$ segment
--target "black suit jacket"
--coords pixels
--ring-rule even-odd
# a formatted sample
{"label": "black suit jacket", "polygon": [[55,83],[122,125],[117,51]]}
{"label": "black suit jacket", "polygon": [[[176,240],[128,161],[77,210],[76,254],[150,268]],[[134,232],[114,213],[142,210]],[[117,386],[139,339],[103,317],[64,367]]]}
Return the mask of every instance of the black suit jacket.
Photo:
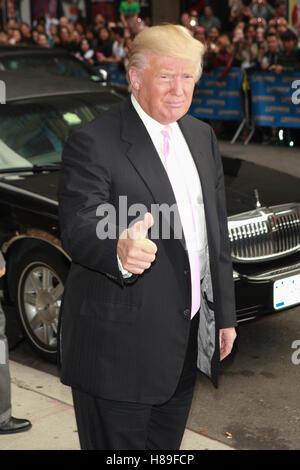
{"label": "black suit jacket", "polygon": [[[61,180],[59,192],[61,226],[63,246],[72,258],[72,264],[66,284],[60,322],[62,382],[102,398],[147,403],[162,403],[170,398],[176,387],[182,369],[190,326],[191,288],[189,262],[183,239],[155,239],[158,249],[156,260],[141,276],[134,276],[128,282],[123,279],[117,264],[117,238],[99,240],[96,234],[97,224],[103,222],[98,208],[107,202],[116,208],[116,219],[110,218],[109,229],[125,229],[120,225],[119,208],[120,196],[126,195],[128,207],[137,203],[142,204],[151,212],[151,204],[175,204],[175,198],[164,167],[142,122],[128,99],[73,134],[64,148]],[[214,135],[209,126],[187,115],[178,121],[196,163],[201,181],[205,208],[210,258],[210,270],[214,299],[205,299],[211,302],[203,317],[201,349],[209,364],[208,373],[216,385],[219,359],[218,329],[235,325],[235,312],[231,260],[228,238],[222,166]],[[208,355],[203,339],[207,329],[213,336]]]}

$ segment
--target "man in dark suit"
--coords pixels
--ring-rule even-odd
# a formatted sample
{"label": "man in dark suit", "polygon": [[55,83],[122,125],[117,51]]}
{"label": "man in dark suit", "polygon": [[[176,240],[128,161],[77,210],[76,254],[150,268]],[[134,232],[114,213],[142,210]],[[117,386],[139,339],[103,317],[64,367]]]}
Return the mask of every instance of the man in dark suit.
{"label": "man in dark suit", "polygon": [[72,135],[64,148],[60,191],[60,216],[63,245],[72,258],[72,264],[66,284],[60,322],[62,381],[72,388],[80,441],[82,449],[179,449],[192,399],[197,367],[217,384],[219,362],[230,352],[235,338],[235,312],[231,257],[229,247],[222,166],[215,137],[210,127],[186,114],[191,103],[195,83],[200,77],[204,47],[183,26],[165,25],[146,29],[135,38],[130,52],[128,73],[133,95]]}

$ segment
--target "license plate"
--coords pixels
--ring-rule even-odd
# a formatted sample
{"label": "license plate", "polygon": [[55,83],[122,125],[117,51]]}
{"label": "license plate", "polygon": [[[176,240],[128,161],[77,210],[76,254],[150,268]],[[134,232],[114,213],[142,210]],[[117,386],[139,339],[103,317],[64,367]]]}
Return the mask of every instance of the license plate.
{"label": "license plate", "polygon": [[300,274],[295,275],[275,281],[273,287],[273,305],[275,310],[277,310],[291,306],[300,303]]}

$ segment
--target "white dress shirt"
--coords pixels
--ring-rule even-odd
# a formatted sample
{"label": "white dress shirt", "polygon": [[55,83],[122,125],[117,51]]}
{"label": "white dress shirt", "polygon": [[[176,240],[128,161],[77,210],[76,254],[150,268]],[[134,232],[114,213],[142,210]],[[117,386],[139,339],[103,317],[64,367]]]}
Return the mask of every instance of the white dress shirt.
{"label": "white dress shirt", "polygon": [[[186,242],[188,252],[197,251],[200,258],[201,278],[204,276],[206,267],[206,256],[207,238],[203,199],[201,185],[198,173],[191,153],[177,122],[169,124],[171,138],[170,143],[170,150],[168,158],[168,169],[167,174],[174,193]],[[164,165],[163,144],[163,137],[161,133],[165,126],[150,117],[142,108],[132,94],[131,97],[132,103],[139,116],[143,122],[162,162]],[[194,209],[194,213],[196,217],[196,233],[188,233],[185,229],[185,222],[190,210],[190,203],[187,192],[189,192]],[[123,270],[120,260],[118,260],[120,269],[124,275],[129,274],[127,270]]]}

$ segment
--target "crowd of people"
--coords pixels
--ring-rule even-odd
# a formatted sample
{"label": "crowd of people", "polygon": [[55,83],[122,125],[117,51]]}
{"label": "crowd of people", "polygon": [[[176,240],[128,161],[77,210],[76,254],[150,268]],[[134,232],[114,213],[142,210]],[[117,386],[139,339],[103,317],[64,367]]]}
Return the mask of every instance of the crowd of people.
{"label": "crowd of people", "polygon": [[[260,70],[278,73],[287,73],[299,71],[300,57],[299,46],[300,23],[292,28],[288,23],[286,15],[286,2],[282,0],[276,0],[273,7],[265,0],[254,0],[250,3],[246,0],[227,0],[230,12],[225,31],[219,18],[214,15],[214,11],[209,1],[198,2],[198,7],[181,14],[180,23],[188,28],[196,39],[206,44],[206,52],[204,60],[204,71],[210,71],[219,66],[225,67],[217,80],[222,81],[232,66],[236,66],[249,73]],[[95,16],[93,25],[87,25],[80,21],[72,23],[65,17],[50,21],[42,14],[34,21],[32,28],[24,22],[19,23],[14,19],[10,19],[5,27],[0,33],[0,45],[7,45],[35,44],[44,47],[61,47],[92,65],[104,67],[106,63],[113,62],[126,63],[129,49],[132,41],[136,34],[150,24],[149,18],[140,19],[138,2],[121,2],[121,6],[127,4],[135,6],[130,10],[120,10],[120,18],[118,22],[108,21],[101,13]]]}
{"label": "crowd of people", "polygon": [[[96,66],[111,62],[125,62],[131,42],[137,33],[149,24],[149,19],[142,20],[138,15],[138,10],[135,12],[126,10],[120,13],[120,21],[107,21],[105,17],[100,13],[95,16],[93,25],[88,25],[81,21],[73,23],[63,16],[58,19],[49,20],[44,14],[39,15],[31,27],[25,22],[18,23],[16,19],[12,18],[8,20],[7,25],[0,32],[0,45],[13,45],[17,46],[26,45],[35,45],[47,48],[56,47],[65,49],[80,59],[87,62],[91,65]],[[137,4],[133,1],[133,5]]]}
{"label": "crowd of people", "polygon": [[214,16],[213,8],[209,5],[204,5],[202,16],[195,10],[182,14],[180,22],[190,29],[195,37],[206,44],[206,53],[204,63],[204,70],[208,71],[223,65],[224,69],[220,74],[217,80],[221,81],[232,66],[239,67],[249,74],[255,71],[268,71],[276,73],[291,73],[300,71],[300,53],[299,49],[300,41],[300,24],[291,27],[287,20],[286,2],[282,0],[277,0],[273,7],[265,0],[253,0],[250,4],[241,0],[229,0],[230,14],[228,20],[228,30],[224,31],[218,18]]}

